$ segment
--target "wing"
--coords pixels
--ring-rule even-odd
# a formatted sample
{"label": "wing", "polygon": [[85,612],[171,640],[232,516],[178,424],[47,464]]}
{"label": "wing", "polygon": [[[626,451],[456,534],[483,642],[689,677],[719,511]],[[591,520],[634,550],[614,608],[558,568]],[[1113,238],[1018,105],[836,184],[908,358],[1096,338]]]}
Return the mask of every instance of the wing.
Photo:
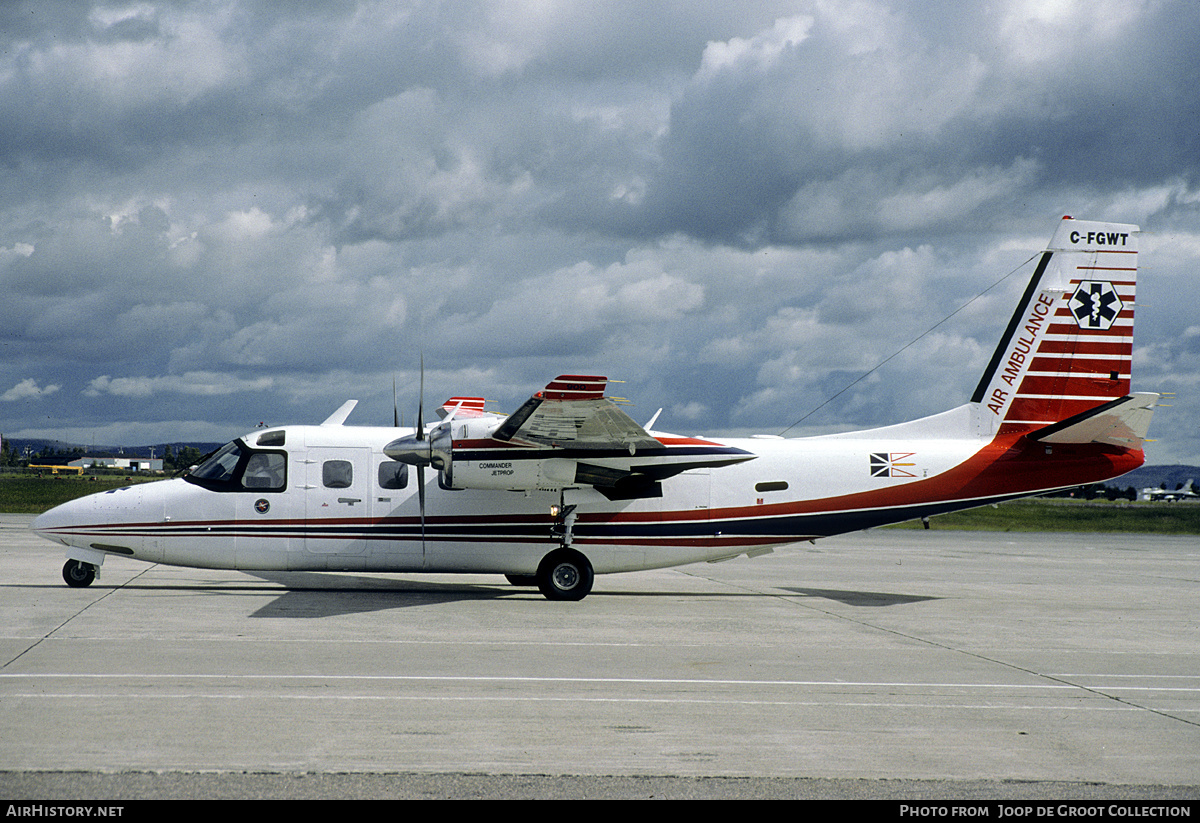
{"label": "wing", "polygon": [[621,410],[614,401],[603,394],[608,378],[601,376],[561,375],[549,383],[544,390],[536,393],[498,427],[492,436],[496,440],[536,446],[600,451],[625,450],[632,456],[640,451],[662,450],[666,447]]}
{"label": "wing", "polygon": [[738,448],[702,439],[667,435],[654,436],[627,416],[612,399],[603,395],[608,379],[602,376],[560,375],[513,413],[505,418],[483,411],[483,398],[453,397],[440,407],[444,418],[423,439],[409,434],[388,444],[383,450],[390,458],[417,465],[433,465],[441,471],[444,487],[508,490],[557,490],[590,486],[613,500],[662,496],[661,483],[688,470],[718,468],[754,459],[756,455]]}

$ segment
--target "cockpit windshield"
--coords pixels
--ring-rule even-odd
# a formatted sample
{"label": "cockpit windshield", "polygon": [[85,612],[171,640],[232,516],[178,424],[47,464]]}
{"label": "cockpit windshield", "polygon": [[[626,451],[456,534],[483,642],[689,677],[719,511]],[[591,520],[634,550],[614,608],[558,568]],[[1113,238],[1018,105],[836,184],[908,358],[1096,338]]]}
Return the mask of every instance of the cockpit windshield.
{"label": "cockpit windshield", "polygon": [[244,441],[238,439],[227,444],[212,454],[195,469],[184,476],[186,480],[214,491],[256,491],[260,492],[283,491],[286,487],[287,455],[284,451],[251,449]]}
{"label": "cockpit windshield", "polygon": [[212,454],[194,470],[187,475],[193,479],[215,482],[227,482],[232,479],[241,455],[240,441],[234,441],[227,444]]}

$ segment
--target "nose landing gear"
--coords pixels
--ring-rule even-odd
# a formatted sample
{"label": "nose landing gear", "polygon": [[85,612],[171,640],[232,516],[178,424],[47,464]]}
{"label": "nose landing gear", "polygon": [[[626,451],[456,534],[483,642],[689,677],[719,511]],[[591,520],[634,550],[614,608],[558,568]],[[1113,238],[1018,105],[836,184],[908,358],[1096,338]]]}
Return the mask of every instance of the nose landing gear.
{"label": "nose landing gear", "polygon": [[97,575],[97,566],[81,561],[70,559],[65,564],[62,571],[64,580],[69,587],[77,588],[86,587],[93,583]]}

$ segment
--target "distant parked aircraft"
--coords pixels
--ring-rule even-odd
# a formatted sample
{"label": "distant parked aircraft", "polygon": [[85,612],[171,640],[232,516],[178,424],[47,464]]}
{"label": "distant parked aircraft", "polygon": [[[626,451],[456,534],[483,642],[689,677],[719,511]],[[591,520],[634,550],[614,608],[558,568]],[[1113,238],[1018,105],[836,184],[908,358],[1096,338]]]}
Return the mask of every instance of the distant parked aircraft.
{"label": "distant parked aircraft", "polygon": [[1200,494],[1194,488],[1194,480],[1189,479],[1185,485],[1179,489],[1173,491],[1169,491],[1161,488],[1155,489],[1143,489],[1143,497],[1153,501],[1160,501],[1175,502],[1183,500],[1188,500],[1200,498]]}

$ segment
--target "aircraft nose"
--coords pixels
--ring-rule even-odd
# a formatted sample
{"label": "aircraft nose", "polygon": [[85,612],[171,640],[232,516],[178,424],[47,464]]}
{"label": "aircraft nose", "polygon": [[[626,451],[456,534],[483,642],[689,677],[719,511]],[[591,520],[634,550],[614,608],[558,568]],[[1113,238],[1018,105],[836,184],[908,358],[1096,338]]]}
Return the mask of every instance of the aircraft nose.
{"label": "aircraft nose", "polygon": [[83,505],[86,498],[69,501],[53,508],[37,516],[31,524],[31,529],[39,536],[52,541],[65,544],[65,539],[59,534],[60,530],[79,523],[80,517],[88,506]]}
{"label": "aircraft nose", "polygon": [[171,484],[187,485],[184,480],[170,480],[134,485],[96,493],[64,503],[36,517],[30,528],[41,537],[63,546],[95,550],[98,544],[103,544],[104,550],[152,558],[156,543],[139,532],[139,524],[158,522],[164,517],[165,500],[168,489],[178,487]]}
{"label": "aircraft nose", "polygon": [[49,510],[49,511],[35,517],[30,527],[33,532],[39,536],[43,537],[47,536],[46,532],[52,527],[53,522],[53,518],[48,516],[54,509]]}
{"label": "aircraft nose", "polygon": [[138,509],[143,497],[140,486],[135,486],[87,495],[61,504],[36,517],[31,526],[33,531],[44,538],[64,544],[69,544],[71,535],[99,524],[108,524],[120,521]]}

